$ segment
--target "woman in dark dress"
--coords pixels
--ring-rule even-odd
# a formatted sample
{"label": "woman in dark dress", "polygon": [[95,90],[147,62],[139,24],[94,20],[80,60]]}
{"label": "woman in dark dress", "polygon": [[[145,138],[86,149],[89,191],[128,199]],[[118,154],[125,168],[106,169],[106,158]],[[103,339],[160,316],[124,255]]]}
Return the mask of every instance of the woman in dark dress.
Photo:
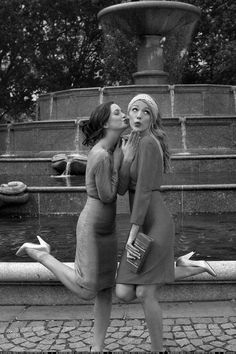
{"label": "woman in dark dress", "polygon": [[[118,270],[116,292],[118,297],[126,301],[130,301],[137,297],[142,303],[151,339],[152,351],[162,351],[162,314],[157,298],[158,289],[165,283],[197,274],[205,272],[215,275],[215,273],[205,261],[193,261],[189,260],[193,252],[179,258],[174,267],[174,223],[172,217],[163,200],[160,190],[163,172],[168,170],[170,155],[157,104],[150,95],[140,94],[132,99],[128,107],[128,112],[131,129],[140,134],[140,140],[137,152],[131,166],[122,165],[119,174],[119,184],[118,193],[123,194],[129,189],[131,213],[130,221],[131,227],[126,246]],[[138,254],[138,249],[132,245],[139,231],[149,235],[154,241],[142,268],[139,273],[135,273],[128,267],[127,258],[135,258]]]}
{"label": "woman in dark dress", "polygon": [[117,240],[115,230],[116,203],[118,180],[118,172],[122,158],[124,164],[130,164],[134,156],[138,141],[137,133],[133,133],[130,137],[128,143],[122,152],[117,143],[122,131],[127,128],[127,120],[120,107],[112,102],[99,105],[83,128],[85,139],[84,143],[92,147],[89,153],[86,171],[86,180],[87,200],[78,220],[76,232],[77,242],[74,269],[69,267],[58,260],[50,254],[50,246],[38,236],[39,244],[26,243],[18,250],[17,255],[22,256],[27,255],[39,262],[47,268],[69,289],[81,298],[87,300],[95,298],[94,313],[95,313],[94,332],[92,351],[102,351],[107,328],[109,323],[112,299],[112,287],[114,286],[117,267]]}

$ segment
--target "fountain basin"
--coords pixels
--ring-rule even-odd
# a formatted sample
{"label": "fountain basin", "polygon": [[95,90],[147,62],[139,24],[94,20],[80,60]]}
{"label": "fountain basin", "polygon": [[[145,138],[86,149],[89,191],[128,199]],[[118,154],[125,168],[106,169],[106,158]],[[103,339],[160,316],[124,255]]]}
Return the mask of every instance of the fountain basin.
{"label": "fountain basin", "polygon": [[137,60],[138,71],[132,75],[136,84],[165,84],[169,82],[168,77],[168,73],[163,70],[164,68],[162,38],[170,33],[175,33],[180,30],[182,31],[182,37],[185,43],[182,49],[188,45],[196,23],[200,16],[200,9],[192,5],[184,3],[171,1],[141,1],[116,5],[108,7],[99,12],[98,17],[105,33],[109,35],[112,29],[117,28],[123,31],[140,37],[140,43]]}
{"label": "fountain basin", "polygon": [[[0,157],[51,157],[59,153],[69,154],[74,153],[86,154],[89,150],[82,143],[84,139],[79,120],[62,120],[56,121],[53,120],[49,121],[43,121],[24,123],[15,123],[10,126],[0,125]],[[176,118],[163,118],[163,122],[168,138],[170,147],[172,153],[179,152],[203,151],[213,149],[217,154],[217,151],[222,152],[229,150],[236,151],[236,116],[191,116]]]}
{"label": "fountain basin", "polygon": [[[4,236],[0,241],[0,259],[4,262],[27,262],[32,263],[33,261],[30,257],[20,258],[15,255],[17,249],[25,242],[37,242],[36,235],[41,235],[43,239],[51,245],[51,253],[59,260],[65,262],[73,262],[75,255],[76,239],[75,235],[78,215],[42,215],[39,220],[37,217],[20,217],[16,218],[6,217],[1,217],[0,223],[1,231]],[[192,258],[196,260],[203,259],[213,261],[236,261],[236,239],[234,230],[236,225],[236,213],[228,213],[217,214],[219,213],[202,213],[190,215],[185,213],[179,213],[174,215],[175,227],[175,257],[178,257],[193,250],[197,253]],[[123,249],[125,245],[130,225],[130,218],[128,213],[117,215],[117,225],[116,225],[118,241],[118,258],[120,259]],[[1,272],[0,274],[0,280],[4,280]],[[35,280],[35,275],[31,275],[34,277],[28,280]]]}
{"label": "fountain basin", "polygon": [[[66,289],[46,268],[28,258],[24,259],[16,258],[14,254],[19,245],[26,241],[35,242],[35,235],[38,233],[51,244],[53,255],[73,268],[73,259],[75,251],[75,233],[77,216],[57,216],[52,217],[11,219],[7,218],[4,229],[4,217],[0,221],[1,229],[5,231],[7,238],[1,240],[1,251],[4,256],[0,265],[0,304],[32,304],[37,305],[44,304],[72,304],[85,303]],[[196,277],[166,285],[159,293],[159,299],[167,301],[191,301],[230,299],[235,298],[236,268],[236,253],[234,233],[235,214],[219,214],[184,215],[180,214],[175,218],[176,224],[176,238],[175,253],[176,257],[185,253],[190,249],[196,248],[198,254],[195,259],[208,259],[218,275],[217,279],[211,277],[207,274],[202,274]],[[129,215],[118,215],[119,255],[126,239],[129,226]],[[117,303],[117,298],[113,297],[113,303]],[[65,250],[65,236],[68,246]],[[17,232],[18,238],[14,238]],[[7,256],[10,257],[7,262]]]}
{"label": "fountain basin", "polygon": [[145,93],[152,95],[157,101],[159,105],[162,117],[171,117],[190,116],[194,115],[201,116],[216,116],[235,115],[236,111],[236,92],[234,86],[226,85],[214,85],[202,84],[200,85],[134,85],[106,87],[101,88],[97,87],[88,89],[79,88],[40,95],[38,102],[39,108],[38,120],[42,121],[49,120],[67,120],[76,119],[90,116],[91,112],[99,103],[113,101],[120,105],[125,113],[129,102],[136,94]]}
{"label": "fountain basin", "polygon": [[184,3],[172,1],[141,1],[137,2],[132,2],[110,6],[100,11],[98,15],[98,18],[101,23],[106,26],[110,26],[113,28],[119,28],[128,33],[140,35],[154,35],[161,34],[165,35],[182,26],[190,24],[198,20],[201,12],[200,9],[192,5]]}
{"label": "fountain basin", "polygon": [[[217,213],[232,212],[236,212],[236,184],[196,184],[194,185],[190,184],[188,185],[166,185],[161,187],[164,200],[171,213],[198,213],[203,212],[207,213],[212,212]],[[52,186],[47,187],[43,186],[35,187],[28,187],[29,197],[27,204],[19,206],[6,206],[1,208],[0,215],[7,215],[18,216],[23,215],[28,216],[51,215],[59,215],[63,214],[74,215],[79,215],[83,208],[87,199],[86,188],[83,186],[52,187]],[[128,194],[123,197],[118,196],[117,209],[118,214],[129,213]]]}

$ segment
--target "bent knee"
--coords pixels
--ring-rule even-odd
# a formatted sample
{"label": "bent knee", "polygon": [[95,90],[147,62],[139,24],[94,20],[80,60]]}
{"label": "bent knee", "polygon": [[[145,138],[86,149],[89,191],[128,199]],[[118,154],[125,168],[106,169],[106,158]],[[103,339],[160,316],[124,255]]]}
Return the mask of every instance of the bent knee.
{"label": "bent knee", "polygon": [[127,286],[119,284],[116,287],[116,296],[121,300],[125,302],[129,302],[135,299],[136,296],[135,293],[134,287]]}
{"label": "bent knee", "polygon": [[89,301],[94,299],[96,296],[97,292],[80,287],[77,290],[76,288],[74,292],[80,299]]}
{"label": "bent knee", "polygon": [[150,300],[148,299],[156,298],[157,289],[158,287],[151,285],[138,285],[136,289],[136,296],[139,300],[140,302],[144,302]]}

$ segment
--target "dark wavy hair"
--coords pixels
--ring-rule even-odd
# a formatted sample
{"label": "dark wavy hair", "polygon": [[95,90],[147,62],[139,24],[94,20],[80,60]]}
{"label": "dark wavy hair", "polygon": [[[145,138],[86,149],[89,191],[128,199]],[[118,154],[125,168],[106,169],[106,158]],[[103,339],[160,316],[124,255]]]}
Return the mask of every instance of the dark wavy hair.
{"label": "dark wavy hair", "polygon": [[92,147],[93,146],[101,139],[103,138],[105,134],[105,130],[104,126],[105,124],[109,119],[111,112],[111,106],[114,102],[110,101],[110,102],[103,103],[96,107],[96,108],[91,114],[89,120],[81,122],[81,128],[85,138],[82,143],[85,145]]}

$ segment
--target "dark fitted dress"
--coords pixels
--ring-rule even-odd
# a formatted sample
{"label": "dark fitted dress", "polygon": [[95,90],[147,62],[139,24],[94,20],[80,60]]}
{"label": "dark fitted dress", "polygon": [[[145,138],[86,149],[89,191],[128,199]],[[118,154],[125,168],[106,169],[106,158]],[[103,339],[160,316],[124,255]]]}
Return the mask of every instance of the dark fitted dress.
{"label": "dark fitted dress", "polygon": [[[127,262],[127,250],[124,251],[118,271],[116,283],[141,285],[144,284],[161,284],[174,281],[174,223],[171,215],[163,201],[160,189],[162,183],[163,173],[163,162],[160,145],[153,136],[148,135],[141,138],[136,156],[130,168],[129,175],[129,192],[131,212],[130,223],[140,225],[140,230],[154,239],[153,245],[140,273],[136,274],[129,269]],[[121,180],[120,185],[124,192],[124,185],[122,188],[122,183],[127,184],[127,175],[120,176]]]}
{"label": "dark fitted dress", "polygon": [[97,291],[111,287],[114,285],[117,266],[117,240],[115,232],[116,202],[118,178],[117,173],[113,172],[113,159],[112,154],[103,149],[92,149],[89,154],[86,171],[86,178],[87,200],[84,208],[79,217],[77,225],[77,241],[75,263],[75,268],[78,284],[92,291]]}

